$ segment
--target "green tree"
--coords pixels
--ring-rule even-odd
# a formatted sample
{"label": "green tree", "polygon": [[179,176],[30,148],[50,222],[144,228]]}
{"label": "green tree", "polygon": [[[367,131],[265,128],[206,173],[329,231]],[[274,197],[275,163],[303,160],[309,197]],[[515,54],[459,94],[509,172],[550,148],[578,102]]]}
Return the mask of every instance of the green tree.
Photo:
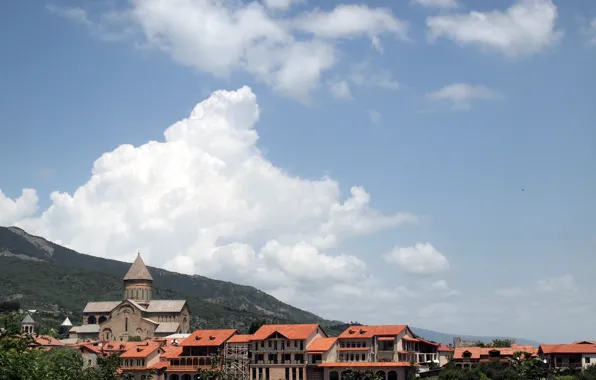
{"label": "green tree", "polygon": [[490,345],[490,347],[499,348],[505,348],[510,347],[515,343],[515,339],[511,339],[508,338],[504,339],[493,339]]}
{"label": "green tree", "polygon": [[259,328],[265,324],[266,324],[266,320],[253,320],[250,324],[248,330],[248,334],[254,334]]}
{"label": "green tree", "polygon": [[128,341],[137,342],[142,341],[142,340],[140,336],[130,336],[129,338],[128,336]]}

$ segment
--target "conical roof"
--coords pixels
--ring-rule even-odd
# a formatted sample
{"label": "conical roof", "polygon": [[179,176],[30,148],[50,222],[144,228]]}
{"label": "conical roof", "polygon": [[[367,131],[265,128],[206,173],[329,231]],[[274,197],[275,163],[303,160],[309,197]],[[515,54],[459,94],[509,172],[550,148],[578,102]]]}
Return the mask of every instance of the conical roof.
{"label": "conical roof", "polygon": [[139,253],[137,257],[127,273],[124,278],[124,280],[147,280],[152,281],[153,279]]}
{"label": "conical roof", "polygon": [[33,324],[35,323],[33,319],[29,313],[27,313],[21,323],[22,324]]}
{"label": "conical roof", "polygon": [[68,317],[66,317],[66,318],[61,325],[62,326],[71,327],[72,325],[72,324]]}

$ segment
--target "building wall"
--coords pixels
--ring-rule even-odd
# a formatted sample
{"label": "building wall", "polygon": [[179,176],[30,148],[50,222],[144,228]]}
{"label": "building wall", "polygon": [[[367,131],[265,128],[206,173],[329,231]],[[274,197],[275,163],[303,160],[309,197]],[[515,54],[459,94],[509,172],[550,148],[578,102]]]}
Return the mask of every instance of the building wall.
{"label": "building wall", "polygon": [[[358,367],[358,369],[363,371],[370,370],[376,372],[383,371],[382,380],[391,380],[389,374],[390,371],[395,371],[396,376],[396,380],[406,380],[406,369],[403,367]],[[337,380],[342,380],[342,372],[350,369],[345,367],[339,368],[335,368],[331,367],[329,368],[324,368],[324,375],[323,380],[333,380],[330,375],[335,371],[339,374]]]}
{"label": "building wall", "polygon": [[452,358],[453,352],[443,351],[439,351],[439,356],[438,354],[439,360],[439,366],[443,366],[447,364],[450,360]]}
{"label": "building wall", "polygon": [[582,367],[585,368],[592,365],[596,365],[596,354],[583,354],[582,357]]}
{"label": "building wall", "polygon": [[143,320],[143,312],[129,303],[125,302],[114,310],[109,321],[101,325],[100,335],[102,339],[127,341],[130,336],[139,336],[144,339],[153,337],[156,325]]}
{"label": "building wall", "polygon": [[97,365],[97,354],[92,353],[88,352],[82,352],[81,356],[82,356],[83,361],[84,365],[84,368],[96,367]]}

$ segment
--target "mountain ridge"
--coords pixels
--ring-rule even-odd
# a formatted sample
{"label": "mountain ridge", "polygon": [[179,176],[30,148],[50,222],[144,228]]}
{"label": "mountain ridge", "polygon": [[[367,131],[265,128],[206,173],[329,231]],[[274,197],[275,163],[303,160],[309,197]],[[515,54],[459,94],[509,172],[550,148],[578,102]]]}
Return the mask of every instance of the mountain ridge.
{"label": "mountain ridge", "polygon": [[[82,309],[87,301],[102,301],[121,298],[123,277],[130,267],[130,263],[83,254],[29,233],[18,227],[0,227],[0,287],[5,295],[0,295],[0,300],[18,299],[32,308],[46,310],[46,316],[41,316],[49,325],[68,316],[74,322],[82,317]],[[320,323],[331,336],[345,330],[349,324],[325,319],[313,313],[289,305],[254,287],[210,278],[198,275],[186,275],[148,266],[153,276],[156,298],[172,299],[177,298],[187,299],[192,313],[191,323],[193,328],[218,327],[233,327],[245,332],[254,320],[265,320],[269,323]],[[453,335],[412,327],[414,332],[427,339],[447,344],[452,342]],[[489,341],[494,337],[478,337],[461,334],[462,339]],[[532,344],[536,342],[525,339],[516,339],[520,344]]]}

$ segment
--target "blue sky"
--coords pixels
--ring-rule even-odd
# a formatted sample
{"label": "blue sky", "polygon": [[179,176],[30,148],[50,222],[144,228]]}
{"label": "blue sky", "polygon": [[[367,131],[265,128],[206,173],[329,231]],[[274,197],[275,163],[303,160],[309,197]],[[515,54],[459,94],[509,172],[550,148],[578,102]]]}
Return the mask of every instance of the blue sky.
{"label": "blue sky", "polygon": [[[587,289],[596,285],[592,271],[596,262],[596,135],[595,128],[596,6],[587,0],[570,2],[538,0],[476,2],[440,0],[359,3],[270,1],[229,4],[214,12],[211,1],[153,1],[118,4],[105,1],[10,2],[1,14],[0,126],[0,225],[16,225],[86,253],[129,261],[138,247],[151,265],[255,285],[288,302],[331,318],[376,323],[403,323],[450,332],[523,336],[543,341],[589,339],[583,328],[596,310]],[[195,106],[217,90],[235,91],[246,85],[251,90],[221,93],[219,111],[203,120],[188,118]],[[176,131],[185,149],[164,142],[164,130],[179,121],[204,135]],[[255,109],[257,102],[261,116],[247,127],[232,117],[235,107]],[[210,168],[195,152],[202,152],[225,163],[225,169]],[[246,150],[218,152],[209,142],[241,144]],[[257,143],[235,140],[247,130],[258,135]],[[552,325],[567,317],[566,329],[553,333]],[[351,186],[361,186],[370,197],[350,194]],[[225,119],[230,130],[211,127]],[[214,103],[199,106],[209,116]],[[52,192],[65,193],[61,199],[49,199]],[[130,151],[114,149],[131,143]],[[22,189],[36,189],[21,198]],[[319,242],[325,232],[332,241]],[[360,205],[350,209],[350,198]],[[211,13],[211,20],[196,16]]]}

